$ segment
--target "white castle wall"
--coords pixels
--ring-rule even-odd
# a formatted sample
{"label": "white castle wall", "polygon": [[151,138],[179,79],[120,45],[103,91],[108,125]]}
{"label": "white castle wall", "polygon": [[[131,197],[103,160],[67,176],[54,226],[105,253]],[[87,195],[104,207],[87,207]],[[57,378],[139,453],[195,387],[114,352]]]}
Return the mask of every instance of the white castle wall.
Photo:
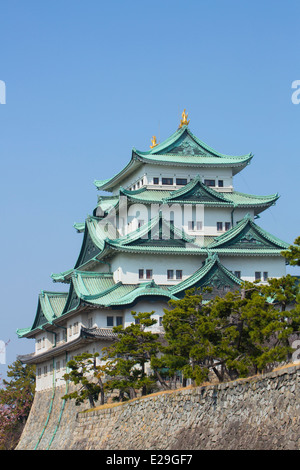
{"label": "white castle wall", "polygon": [[[232,189],[232,168],[200,168],[183,168],[179,167],[174,170],[174,166],[165,165],[158,167],[157,165],[147,164],[148,165],[143,164],[140,168],[127,177],[122,180],[122,186],[125,188],[131,188],[134,184],[138,190],[137,183],[140,183],[141,188],[141,179],[143,179],[143,184],[153,187],[155,189],[175,190],[183,186],[176,186],[175,178],[187,178],[188,182],[198,176],[204,179],[208,179],[223,180],[224,188]],[[161,178],[165,177],[174,178],[174,186],[168,186],[154,185],[153,180],[154,176],[160,178],[160,184],[161,182]],[[119,185],[117,185],[113,192],[114,195],[118,194],[119,190]]]}
{"label": "white castle wall", "polygon": [[241,271],[241,277],[243,280],[253,282],[255,279],[255,272],[257,271],[262,273],[264,272],[268,272],[268,278],[278,278],[286,275],[285,259],[279,256],[275,257],[269,256],[250,256],[238,257],[220,256],[220,261],[228,270],[233,271]]}
{"label": "white castle wall", "polygon": [[136,254],[118,253],[112,261],[112,270],[114,273],[114,279],[116,283],[120,281],[126,284],[137,284],[142,282],[139,278],[139,269],[152,269],[154,281],[158,284],[165,285],[172,285],[178,283],[178,280],[167,280],[167,270],[170,269],[183,271],[183,280],[192,275],[195,271],[201,267],[205,258],[204,256],[188,255],[184,256],[174,255],[164,255],[154,256],[150,254],[143,254],[145,255]]}

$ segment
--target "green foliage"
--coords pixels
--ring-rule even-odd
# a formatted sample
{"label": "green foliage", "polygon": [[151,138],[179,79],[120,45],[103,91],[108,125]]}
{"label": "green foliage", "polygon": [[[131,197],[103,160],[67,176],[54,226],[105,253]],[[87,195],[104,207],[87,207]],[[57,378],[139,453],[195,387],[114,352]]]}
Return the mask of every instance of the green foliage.
{"label": "green foliage", "polygon": [[141,389],[143,395],[147,394],[154,387],[156,380],[155,376],[147,375],[145,368],[146,363],[151,363],[151,359],[156,357],[158,353],[160,344],[158,335],[149,330],[157,321],[150,317],[155,312],[147,312],[141,313],[132,312],[134,322],[125,328],[121,326],[113,328],[118,334],[118,339],[109,347],[104,349],[104,355],[103,359],[108,361],[106,373],[113,378],[108,383],[110,389],[120,389],[120,398],[123,399],[126,395],[130,398],[136,397],[136,390]]}
{"label": "green foliage", "polygon": [[[209,379],[212,372],[219,381],[246,376],[266,369],[291,358],[293,350],[290,344],[290,337],[300,330],[299,289],[295,278],[289,275],[278,279],[271,279],[265,284],[244,282],[239,290],[227,292],[223,297],[217,296],[209,301],[203,299],[203,293],[191,288],[182,299],[169,301],[169,309],[165,309],[163,324],[165,333],[163,344],[159,335],[152,332],[151,327],[157,322],[151,317],[154,312],[132,313],[134,322],[125,328],[118,326],[113,329],[118,335],[112,345],[102,350],[103,354],[102,359],[105,365],[100,366],[96,364],[96,355],[84,354],[67,363],[72,372],[65,375],[66,380],[72,380],[76,385],[81,384],[81,389],[66,396],[75,399],[77,405],[88,398],[92,407],[101,392],[101,403],[104,403],[104,391],[119,390],[119,400],[134,398],[138,389],[144,395],[154,390],[157,382],[166,388],[170,388],[164,379],[180,372],[185,380],[189,378],[198,385]],[[146,371],[146,363],[150,367],[151,373]],[[102,381],[104,374],[106,381]]]}
{"label": "green foliage", "polygon": [[35,392],[35,366],[24,365],[18,360],[8,367],[7,377],[11,378],[11,380],[3,380],[4,388],[0,390],[0,449],[13,449],[16,445],[19,439],[26,421],[29,415],[33,401]]}
{"label": "green foliage", "polygon": [[223,297],[217,297],[204,304],[202,295],[194,290],[187,291],[183,299],[170,301],[170,310],[165,310],[163,322],[168,344],[164,349],[163,361],[171,367],[175,367],[181,370],[186,378],[191,378],[197,385],[208,379],[210,371],[214,372],[219,380],[223,381],[225,377],[233,378],[246,376],[251,372],[261,371],[272,363],[283,361],[290,358],[293,351],[289,344],[289,338],[291,334],[299,330],[299,314],[297,308],[287,310],[287,306],[296,301],[298,290],[294,278],[287,276],[280,279],[272,279],[267,285],[245,282],[240,291],[229,292]]}
{"label": "green foliage", "polygon": [[296,266],[300,266],[300,236],[295,239],[294,243],[295,244],[290,246],[288,250],[283,251],[281,254],[288,260],[290,265]]}
{"label": "green foliage", "polygon": [[67,364],[71,372],[64,374],[64,379],[71,382],[75,385],[79,385],[80,388],[63,396],[62,399],[74,399],[77,406],[84,402],[88,398],[91,407],[95,407],[95,403],[99,398],[99,393],[101,397],[101,404],[104,403],[105,384],[103,383],[102,378],[105,373],[106,365],[97,365],[97,361],[98,353],[91,354],[89,353],[82,353],[82,354],[75,356],[73,360],[69,361]]}

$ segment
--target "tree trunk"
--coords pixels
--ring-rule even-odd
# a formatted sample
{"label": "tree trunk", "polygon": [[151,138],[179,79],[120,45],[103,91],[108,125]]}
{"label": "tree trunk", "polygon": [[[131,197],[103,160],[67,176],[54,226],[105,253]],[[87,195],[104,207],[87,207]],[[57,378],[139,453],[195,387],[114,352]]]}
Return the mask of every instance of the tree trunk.
{"label": "tree trunk", "polygon": [[170,389],[170,387],[168,385],[163,379],[160,374],[156,369],[155,371],[154,371],[157,378],[162,387],[166,389]]}

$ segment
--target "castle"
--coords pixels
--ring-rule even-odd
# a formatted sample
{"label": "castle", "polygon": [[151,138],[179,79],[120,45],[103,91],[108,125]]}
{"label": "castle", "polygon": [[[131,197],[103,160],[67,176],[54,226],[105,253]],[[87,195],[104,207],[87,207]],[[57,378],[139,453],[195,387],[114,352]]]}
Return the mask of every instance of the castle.
{"label": "castle", "polygon": [[133,320],[132,311],[154,311],[153,317],[157,320],[155,331],[163,333],[162,319],[169,300],[184,297],[186,289],[212,286],[215,292],[222,293],[238,288],[243,280],[266,282],[269,278],[285,276],[285,261],[280,252],[290,246],[259,227],[256,222],[259,214],[276,203],[279,195],[259,196],[234,191],[233,177],[251,163],[253,157],[251,153],[240,156],[223,155],[198,139],[190,130],[187,115],[184,110],[179,127],[174,134],[160,144],[153,135],[149,151],[133,149],[129,162],[119,173],[108,179],[95,181],[96,189],[109,195],[100,195],[92,213],[84,222],[73,226],[83,237],[81,249],[74,267],[52,276],[54,282],[66,284],[66,292],[41,291],[34,320],[31,327],[17,330],[19,338],[33,338],[35,342],[35,353],[19,357],[23,363],[36,364],[37,372],[36,391],[63,385],[67,362],[75,355],[84,352],[99,352],[115,338],[113,327],[119,325],[128,326]]}

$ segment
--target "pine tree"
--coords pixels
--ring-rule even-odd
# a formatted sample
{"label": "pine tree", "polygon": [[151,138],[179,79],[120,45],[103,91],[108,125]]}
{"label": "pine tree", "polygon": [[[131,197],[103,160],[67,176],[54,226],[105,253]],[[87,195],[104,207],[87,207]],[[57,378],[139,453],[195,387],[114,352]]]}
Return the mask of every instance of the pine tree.
{"label": "pine tree", "polygon": [[295,245],[292,245],[286,250],[281,253],[288,261],[290,265],[295,266],[300,266],[300,236],[295,239],[294,244]]}
{"label": "pine tree", "polygon": [[97,364],[97,358],[99,357],[99,353],[83,353],[76,356],[66,364],[71,371],[64,375],[64,379],[71,382],[78,387],[78,389],[63,396],[62,398],[67,400],[70,399],[75,399],[75,404],[78,406],[88,398],[91,408],[95,407],[95,403],[99,398],[100,394],[100,405],[104,404],[105,398],[105,391],[106,387],[102,379],[105,374],[106,366]]}
{"label": "pine tree", "polygon": [[30,412],[34,398],[35,390],[35,366],[24,365],[18,360],[8,367],[7,377],[12,379],[8,380],[3,379],[4,388],[0,390],[0,449],[12,449],[16,446]]}
{"label": "pine tree", "polygon": [[251,373],[259,372],[273,364],[288,360],[293,350],[289,343],[289,339],[293,333],[299,330],[299,314],[296,308],[288,309],[287,307],[296,302],[298,290],[294,278],[288,276],[283,278],[270,280],[267,285],[245,282],[240,289],[234,292],[229,292],[223,297],[218,296],[204,304],[202,294],[193,290],[187,291],[183,299],[170,301],[170,310],[166,309],[163,321],[168,345],[164,349],[164,355],[161,360],[180,369],[186,378],[191,378],[197,385],[209,378],[209,373],[213,372],[220,382],[227,378],[245,377]]}
{"label": "pine tree", "polygon": [[146,364],[151,362],[151,359],[156,357],[159,351],[160,343],[158,334],[152,332],[149,328],[156,324],[156,320],[151,317],[154,312],[132,312],[134,322],[124,329],[122,326],[114,327],[114,331],[119,334],[117,340],[109,347],[104,349],[104,353],[103,360],[108,360],[107,372],[112,378],[109,382],[110,389],[120,389],[120,395],[122,399],[126,393],[131,398],[135,398],[137,389],[141,389],[143,395],[147,394],[154,386],[157,378],[146,373]]}

